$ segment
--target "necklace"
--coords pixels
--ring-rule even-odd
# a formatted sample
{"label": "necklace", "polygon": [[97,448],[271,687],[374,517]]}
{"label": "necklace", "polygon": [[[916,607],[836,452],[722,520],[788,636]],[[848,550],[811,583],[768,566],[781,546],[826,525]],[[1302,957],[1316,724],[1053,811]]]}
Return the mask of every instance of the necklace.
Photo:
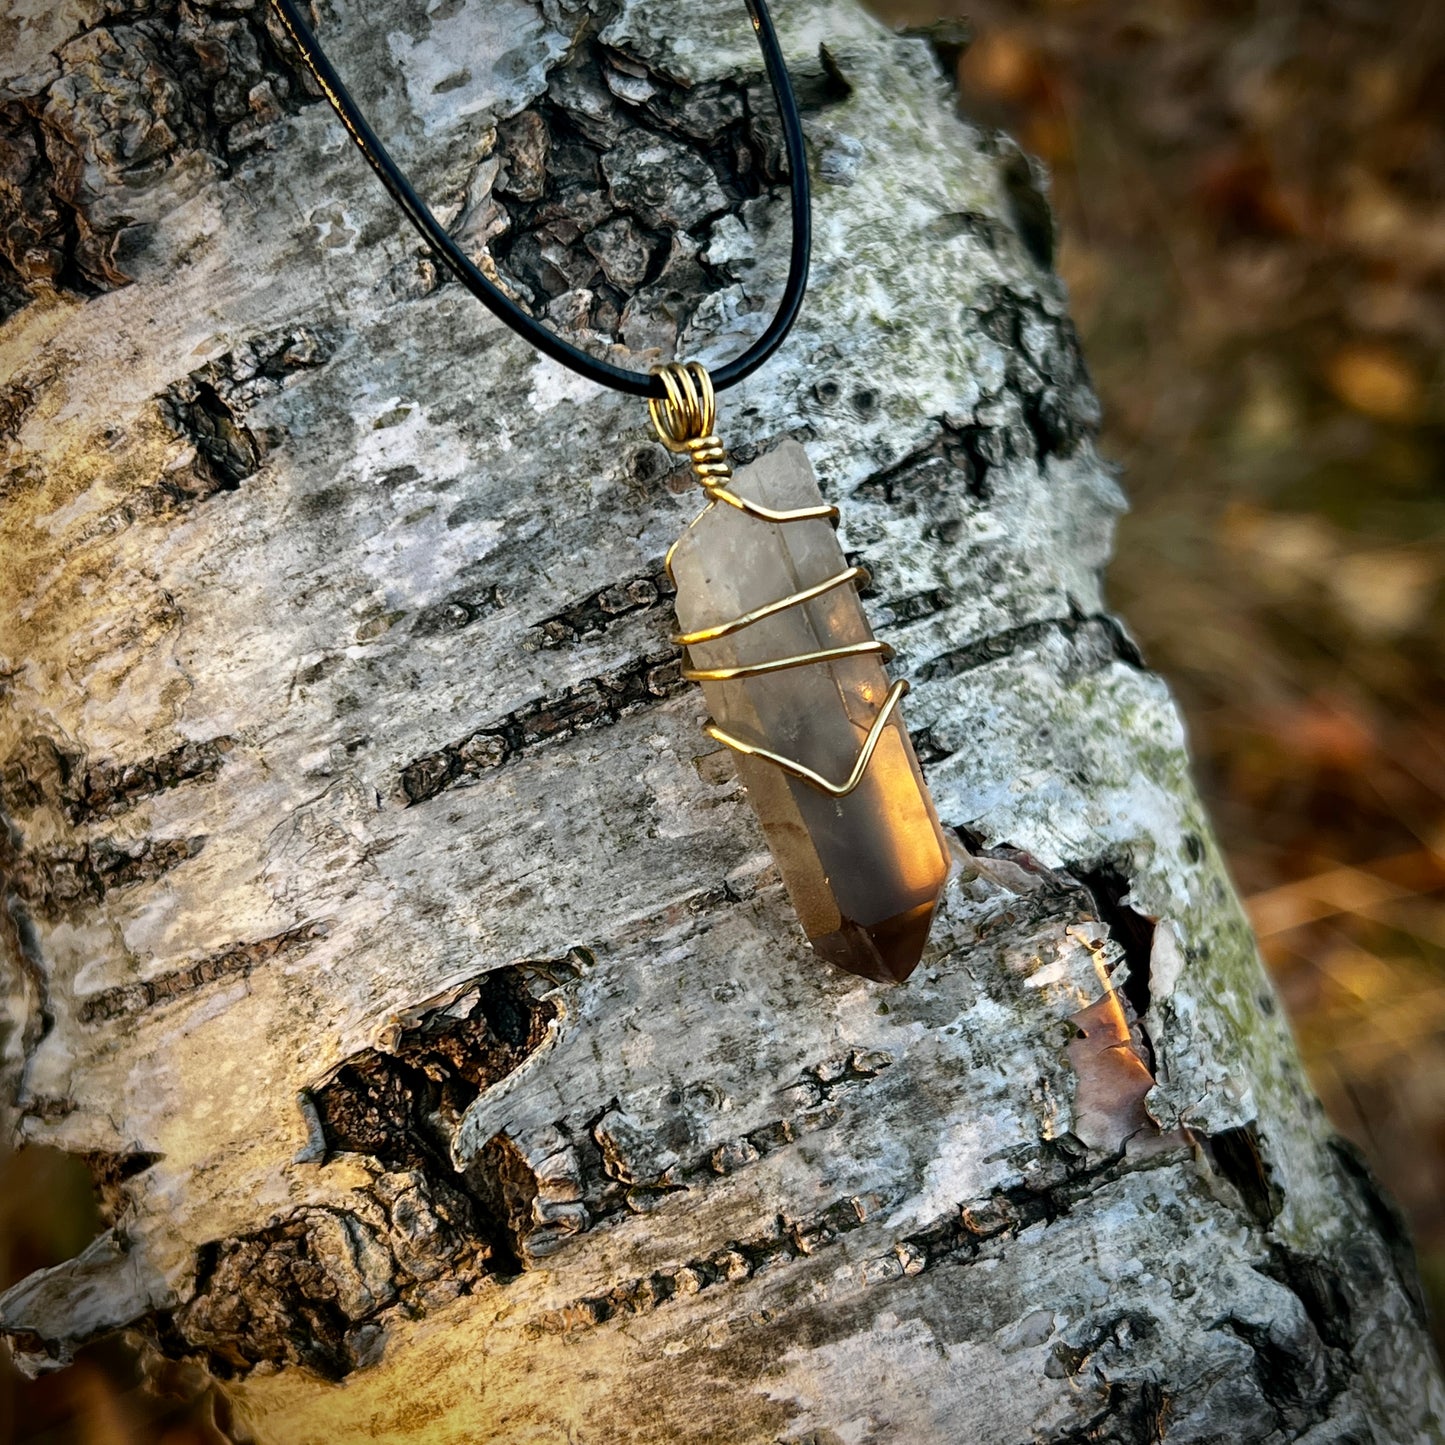
{"label": "necklace", "polygon": [[754,373],[782,344],[799,312],[806,287],[811,243],[810,197],[802,127],[792,87],[765,0],[746,0],[779,111],[789,172],[792,232],[788,280],[770,324],[743,353],[711,374],[698,362],[673,362],[646,373],[627,370],[583,351],[548,329],[483,273],[424,204],[349,94],[293,0],[272,0],[304,62],[369,164],[436,256],[471,293],[537,350],[597,384],[645,399],[656,435],[669,451],[686,456],[707,502],[666,556],[680,630],[671,639],[686,651],[683,676],[701,684],[711,715],[704,730],[729,750],[814,952],[849,972],[884,982],[902,982],[919,962],[949,867],[949,850],[900,712],[907,681],[889,682],[882,667],[892,649],[874,638],[857,596],[867,572],[847,563],[833,529],[838,509],[825,503],[802,445],[787,440],[735,474],[716,430],[716,395]]}

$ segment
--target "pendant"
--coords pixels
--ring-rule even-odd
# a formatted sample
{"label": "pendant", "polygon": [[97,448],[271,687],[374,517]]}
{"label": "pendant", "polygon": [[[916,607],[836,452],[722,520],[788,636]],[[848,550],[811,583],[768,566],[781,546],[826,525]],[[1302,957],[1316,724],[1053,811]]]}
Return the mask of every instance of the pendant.
{"label": "pendant", "polygon": [[684,676],[701,684],[711,713],[706,732],[729,749],[811,945],[819,956],[852,973],[883,982],[903,982],[920,960],[950,863],[949,850],[899,710],[907,681],[889,682],[882,666],[892,649],[874,638],[856,593],[867,574],[847,563],[832,528],[838,511],[824,503],[803,446],[789,440],[734,475],[715,427],[715,398],[707,371],[696,362],[659,369],[667,398],[648,402],[662,444],[688,456],[708,503],[668,552],[667,569],[676,587],[677,643],[686,649]]}

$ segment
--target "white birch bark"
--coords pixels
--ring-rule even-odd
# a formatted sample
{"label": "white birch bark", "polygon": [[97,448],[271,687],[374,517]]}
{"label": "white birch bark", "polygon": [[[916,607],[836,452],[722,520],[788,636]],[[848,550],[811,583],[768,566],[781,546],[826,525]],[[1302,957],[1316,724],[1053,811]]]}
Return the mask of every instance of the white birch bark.
{"label": "white birch bark", "polygon": [[[843,513],[842,542],[873,574],[872,616],[914,684],[907,715],[961,863],[923,967],[892,992],[811,961],[728,760],[700,733],[701,697],[677,683],[660,559],[697,504],[647,435],[643,409],[543,362],[431,266],[325,107],[306,96],[252,4],[18,0],[2,22],[7,287],[4,515],[5,1089],[17,1138],[91,1155],[115,1219],[89,1251],[0,1298],[0,1323],[27,1369],[61,1366],[85,1340],[122,1328],[221,1379],[228,1433],[250,1441],[1230,1442],[1439,1441],[1441,1398],[1406,1241],[1311,1097],[1190,782],[1178,713],[1107,613],[1099,585],[1122,495],[1092,446],[1094,420],[1034,183],[1010,143],[964,125],[923,41],[894,39],[849,5],[797,0],[778,17],[806,104],[818,237],[807,310],[780,357],[723,401],[721,428],[738,452],[798,437]],[[319,17],[336,60],[458,232],[532,292],[560,326],[616,324],[639,366],[651,345],[712,361],[733,353],[765,318],[787,244],[778,186],[743,199],[770,147],[745,13],[678,0],[579,11],[516,0],[343,4]],[[521,242],[550,196],[564,220]],[[567,176],[589,144],[603,182]],[[587,233],[611,281],[587,277]]]}

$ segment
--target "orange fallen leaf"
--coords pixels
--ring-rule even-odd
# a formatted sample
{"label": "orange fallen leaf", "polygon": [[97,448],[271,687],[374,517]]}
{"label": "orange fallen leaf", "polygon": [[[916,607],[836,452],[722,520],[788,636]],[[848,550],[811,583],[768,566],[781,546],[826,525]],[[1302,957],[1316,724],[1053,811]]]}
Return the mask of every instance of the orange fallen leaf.
{"label": "orange fallen leaf", "polygon": [[1418,418],[1424,392],[1419,377],[1410,361],[1395,348],[1375,343],[1353,343],[1338,350],[1326,365],[1326,382],[1335,395],[1354,409],[1381,421],[1407,422]]}

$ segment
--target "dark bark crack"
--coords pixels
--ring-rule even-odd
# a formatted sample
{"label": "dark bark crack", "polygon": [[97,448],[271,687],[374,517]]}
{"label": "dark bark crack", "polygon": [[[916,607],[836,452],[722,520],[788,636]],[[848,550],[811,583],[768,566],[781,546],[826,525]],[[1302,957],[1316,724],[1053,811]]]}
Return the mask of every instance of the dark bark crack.
{"label": "dark bark crack", "polygon": [[103,1151],[93,1150],[84,1152],[79,1156],[90,1174],[100,1218],[105,1227],[113,1227],[127,1206],[127,1183],[160,1162],[162,1155],[144,1151]]}
{"label": "dark bark crack", "polygon": [[42,809],[61,814],[75,824],[181,780],[182,775],[199,776],[210,766],[204,745],[190,745],[149,765],[119,766],[102,764],[90,773],[83,771],[80,759],[46,736],[37,735],[23,741],[0,768],[0,868],[9,921],[16,932],[17,954],[32,961],[38,988],[43,969],[33,939],[34,920],[63,917],[75,908],[99,902],[111,891],[154,880],[198,854],[205,844],[205,836],[149,837],[100,836],[26,850],[20,820]]}
{"label": "dark bark crack", "polygon": [[1056,240],[1054,217],[1046,197],[1047,175],[1042,163],[1017,150],[1002,164],[1000,173],[1015,229],[1025,249],[1042,271],[1052,271]]}
{"label": "dark bark crack", "polygon": [[1128,966],[1128,975],[1122,986],[1122,990],[1139,1018],[1145,1016],[1150,1008],[1150,963],[1156,919],[1140,912],[1124,902],[1132,890],[1132,882],[1116,864],[1106,860],[1087,866],[1068,865],[1067,871],[1087,888],[1095,903],[1098,916],[1109,928],[1111,937],[1120,945]]}
{"label": "dark bark crack", "polygon": [[1118,660],[1135,667],[1143,666],[1137,651],[1115,619],[1107,615],[1075,615],[1031,621],[950,650],[924,662],[915,669],[915,677],[922,682],[953,678],[1040,644],[1053,635],[1068,643],[1072,659],[1070,669],[1072,676],[1084,676]]}
{"label": "dark bark crack", "polygon": [[14,897],[34,918],[54,919],[65,915],[75,907],[101,902],[111,891],[158,879],[173,868],[200,853],[206,841],[204,836],[126,839],[100,836],[92,841],[22,854],[8,872],[8,883]]}
{"label": "dark bark crack", "polygon": [[504,1175],[499,1185],[479,1184],[481,1188],[499,1188],[509,1202],[510,1231],[517,1256],[528,1268],[554,1251],[571,1236],[627,1214],[650,1214],[673,1193],[701,1190],[806,1136],[835,1126],[851,1096],[890,1067],[892,1056],[880,1051],[854,1051],[807,1068],[789,1091],[793,1111],[719,1143],[701,1147],[683,1110],[653,1120],[636,1119],[613,1102],[579,1129],[560,1121],[536,1139],[512,1140],[503,1135],[492,1140],[469,1168],[469,1176],[497,1169]]}
{"label": "dark bark crack", "polygon": [[511,965],[489,972],[400,1020],[384,1048],[368,1049],[350,1058],[306,1097],[327,1153],[355,1153],[375,1168],[362,1205],[300,1208],[252,1232],[208,1244],[198,1255],[195,1291],[183,1306],[150,1322],[162,1348],[175,1357],[202,1355],[209,1369],[226,1379],[261,1364],[302,1366],[336,1380],[371,1360],[382,1338],[381,1316],[395,1307],[423,1313],[469,1291],[485,1276],[514,1274],[521,1266],[499,1200],[504,1190],[478,1188],[476,1170],[459,1171],[450,1157],[451,1134],[469,1104],[531,1057],[551,1033],[559,1008],[535,988],[574,975],[586,956],[578,951],[566,958]]}
{"label": "dark bark crack", "polygon": [[302,952],[325,933],[325,925],[313,922],[258,940],[232,945],[185,966],[148,979],[103,990],[81,998],[78,1016],[81,1023],[92,1024],[114,1020],[177,1001],[213,983],[229,983],[247,977],[254,969],[272,960]]}
{"label": "dark bark crack", "polygon": [[1070,319],[1052,314],[1035,298],[1001,286],[991,287],[970,315],[971,323],[1000,344],[1004,351],[1005,379],[1002,393],[979,402],[972,425],[962,429],[964,438],[983,464],[982,484],[988,468],[1008,458],[1033,459],[1041,469],[1049,457],[1070,458],[1084,441],[1096,436],[1102,418],[1076,331]]}
{"label": "dark bark crack", "polygon": [[567,608],[533,625],[528,640],[540,649],[552,649],[598,640],[620,619],[657,608],[673,596],[675,591],[663,568],[659,565],[644,574],[609,585],[571,604]]}
{"label": "dark bark crack", "polygon": [[[478,263],[493,270],[504,287],[549,324],[585,345],[671,353],[702,301],[742,278],[733,264],[708,259],[713,222],[780,194],[786,171],[780,134],[768,90],[741,78],[689,85],[598,39],[612,11],[606,4],[573,38],[565,58],[549,72],[544,94],[498,127],[496,148],[474,175],[455,235]],[[847,93],[847,83],[824,58],[821,71],[799,77],[805,105],[823,106]]]}
{"label": "dark bark crack", "polygon": [[457,742],[417,759],[403,768],[399,780],[399,796],[405,806],[424,802],[450,788],[475,784],[482,776],[532,747],[561,743],[580,734],[609,726],[684,689],[679,655],[671,650],[638,658],[613,671],[575,685],[549,697],[527,704]]}
{"label": "dark bark crack", "polygon": [[[615,1319],[647,1313],[675,1297],[695,1294],[710,1287],[744,1281],[765,1269],[822,1253],[871,1220],[865,1201],[849,1195],[810,1215],[794,1217],[782,1212],[768,1229],[744,1239],[733,1240],[681,1264],[626,1281],[604,1292],[583,1297],[529,1321],[523,1328],[533,1337],[592,1328]],[[928,1229],[899,1239],[868,1273],[873,1283],[915,1275],[942,1265],[971,1263],[983,1241],[1063,1216],[1078,1202],[1115,1180],[1124,1168],[1116,1161],[1087,1170],[1067,1151],[1044,1142],[1038,1152],[1051,1158],[1050,1181],[1044,1188],[1021,1187],[1000,1191],[963,1207]]]}
{"label": "dark bark crack", "polygon": [[[399,776],[398,797],[407,806],[426,801],[451,788],[468,786],[534,746],[556,744],[615,722],[686,690],[679,652],[656,652],[515,710],[493,723],[406,765]],[[1056,633],[1070,643],[1074,671],[1081,676],[1117,660],[1140,666],[1137,652],[1113,617],[1072,617],[1031,622],[929,659],[914,671],[918,682],[953,677],[1013,654]],[[566,646],[577,623],[593,630],[576,640],[595,640],[616,617],[644,612],[658,605],[658,599],[630,589],[647,577],[602,590],[556,618],[553,633],[539,628],[533,635],[554,638],[556,646]],[[939,589],[879,604],[889,622],[896,623],[930,615],[948,605],[947,593]],[[930,763],[949,756],[924,731],[920,736],[920,756]],[[618,610],[610,615],[599,599],[606,597]]]}
{"label": "dark bark crack", "polygon": [[152,797],[187,782],[212,780],[218,773],[225,756],[234,740],[224,736],[206,740],[187,742],[159,756],[134,763],[119,763],[105,758],[74,774],[74,786],[62,793],[62,805],[71,824],[83,824],[126,811],[144,798]]}
{"label": "dark bark crack", "polygon": [[526,965],[509,965],[484,974],[445,1007],[423,1015],[415,1024],[401,1028],[388,1049],[370,1049],[349,1058],[327,1082],[310,1093],[329,1150],[365,1153],[387,1164],[417,1166],[423,1161],[413,1152],[419,1139],[429,1140],[432,1151],[449,1147],[450,1133],[469,1105],[485,1090],[513,1071],[542,1044],[559,1014],[555,1002],[537,997],[528,984],[535,971]]}
{"label": "dark bark crack", "polygon": [[675,1268],[661,1269],[616,1285],[606,1291],[584,1296],[557,1310],[549,1311],[527,1322],[522,1328],[530,1338],[578,1332],[615,1320],[647,1314],[672,1298],[690,1296],[718,1285],[745,1281],[767,1268],[816,1254],[862,1226],[868,1218],[864,1201],[850,1195],[809,1216],[797,1217],[779,1213],[771,1229],[744,1239],[729,1241],[716,1250],[693,1258]]}
{"label": "dark bark crack", "polygon": [[466,1196],[436,1177],[402,1169],[377,1175],[368,1191],[373,1208],[366,1213],[318,1207],[300,1209],[261,1230],[204,1247],[199,1256],[197,1290],[185,1305],[152,1325],[165,1352],[184,1357],[201,1353],[208,1368],[221,1379],[243,1374],[260,1364],[302,1366],[335,1381],[372,1359],[381,1347],[382,1330],[375,1317],[395,1304],[419,1310],[468,1293],[487,1272],[490,1251],[478,1236]]}
{"label": "dark bark crack", "polygon": [[958,66],[962,56],[974,39],[974,31],[965,18],[948,17],[929,22],[901,27],[898,32],[902,37],[923,40],[932,52],[945,76],[956,88],[958,83]]}
{"label": "dark bark crack", "polygon": [[[1429,1330],[1429,1318],[1414,1248],[1407,1226],[1397,1207],[1384,1193],[1360,1150],[1348,1140],[1335,1135],[1330,1141],[1339,1177],[1352,1195],[1370,1228],[1385,1250],[1397,1285],[1409,1304],[1415,1322],[1421,1330]],[[1356,1272],[1363,1275],[1371,1269],[1366,1259],[1360,1258],[1356,1260]],[[1362,1251],[1369,1251],[1364,1237],[1356,1242]]]}
{"label": "dark bark crack", "polygon": [[1151,1007],[1151,956],[1157,919],[1141,913],[1124,902],[1133,886],[1126,873],[1112,862],[1106,860],[1087,866],[1069,865],[1067,871],[1087,888],[1094,902],[1098,916],[1109,928],[1111,938],[1121,947],[1126,965],[1125,977],[1119,988],[1130,1005],[1146,1057],[1145,1061],[1151,1075],[1155,1074],[1157,1062],[1154,1045],[1145,1022]]}
{"label": "dark bark crack", "polygon": [[[798,1086],[799,1111],[658,1174],[652,1164],[668,1138],[609,1107],[580,1130],[558,1125],[529,1141],[497,1135],[460,1172],[450,1158],[451,1133],[467,1106],[541,1047],[557,1016],[556,1004],[534,992],[537,984],[574,976],[579,956],[497,969],[408,1018],[382,1048],[358,1053],[308,1096],[327,1151],[359,1154],[377,1168],[363,1207],[310,1207],[293,1211],[263,1228],[207,1245],[199,1256],[196,1288],[188,1303],[147,1323],[162,1348],[175,1358],[197,1355],[223,1379],[262,1365],[299,1365],[334,1380],[369,1362],[379,1346],[385,1316],[396,1307],[422,1313],[473,1289],[484,1276],[504,1278],[537,1264],[565,1240],[614,1216],[649,1212],[669,1192],[700,1187],[838,1119],[840,1102],[884,1073],[893,1060],[881,1052],[852,1051],[805,1069]],[[567,1329],[651,1307],[665,1298],[752,1274],[770,1262],[814,1254],[860,1226],[866,1215],[861,1202],[848,1198],[806,1218],[781,1215],[766,1236],[733,1242],[684,1268],[630,1281],[561,1311]]]}
{"label": "dark bark crack", "polygon": [[19,381],[12,381],[0,388],[0,437],[12,440],[18,437],[19,429],[26,415],[35,402],[34,394],[30,387]]}
{"label": "dark bark crack", "polygon": [[1051,1436],[1040,1445],[1162,1445],[1167,1438],[1167,1425],[1172,1398],[1161,1386],[1150,1380],[1108,1383],[1106,1405],[1085,1423],[1063,1434]]}
{"label": "dark bark crack", "polygon": [[923,515],[931,523],[924,533],[948,541],[956,539],[966,501],[985,498],[988,467],[1005,458],[1006,441],[992,437],[984,442],[977,427],[958,427],[942,421],[937,436],[899,461],[866,478],[853,489],[851,497],[884,502],[906,516]]}
{"label": "dark bark crack", "polygon": [[1216,1171],[1233,1185],[1249,1216],[1262,1227],[1268,1227],[1278,1215],[1283,1205],[1283,1197],[1267,1161],[1256,1124],[1252,1121],[1240,1127],[1198,1135]]}
{"label": "dark bark crack", "polygon": [[[988,470],[1012,458],[1068,454],[1098,421],[1073,329],[1027,299],[997,289],[979,312],[982,321],[1009,349],[1016,418],[988,402],[979,407],[977,422],[962,427],[945,423],[931,443],[859,484],[852,494],[927,518],[923,535],[947,543],[961,535],[965,512],[987,493]],[[397,793],[406,805],[423,802],[452,787],[468,786],[535,743],[564,741],[580,732],[611,723],[683,689],[678,655],[657,652],[517,710],[496,722],[404,766]],[[1065,618],[1038,620],[971,643],[924,662],[915,672],[918,681],[955,676],[1059,634],[1069,643],[1076,674],[1091,672],[1117,659],[1142,667],[1138,652],[1116,620],[1106,615],[1085,616],[1076,612]],[[659,566],[606,586],[532,625],[523,644],[534,649],[557,648],[600,640],[620,620],[654,611],[674,592],[663,570]],[[412,630],[424,635],[461,629],[506,602],[500,587],[477,584],[420,612]],[[949,606],[949,591],[941,587],[878,602],[881,622],[899,626],[936,614]],[[521,124],[522,112],[508,144],[545,149],[534,124]],[[947,757],[926,735],[920,741],[925,762]],[[1071,387],[1067,429],[1054,413]]]}
{"label": "dark bark crack", "polygon": [[1296,1327],[1277,1318],[1264,1324],[1230,1315],[1219,1325],[1247,1344],[1251,1352],[1254,1377],[1260,1393],[1276,1417],[1276,1426],[1287,1439],[1296,1439],[1313,1425],[1327,1418],[1329,1404],[1341,1387],[1341,1372],[1330,1358],[1312,1324],[1305,1318]]}
{"label": "dark bark crack", "polygon": [[88,296],[126,284],[126,249],[143,241],[129,235],[128,196],[154,183],[187,154],[206,152],[223,165],[258,142],[270,124],[317,97],[263,0],[237,0],[218,10],[174,0],[152,0],[109,15],[63,44],[55,54],[61,75],[41,91],[0,105],[0,317],[11,314],[38,291],[57,289]]}
{"label": "dark bark crack", "polygon": [[156,506],[182,509],[221,492],[237,490],[242,482],[260,469],[271,439],[252,430],[245,422],[246,406],[281,389],[294,374],[322,366],[332,355],[331,339],[308,327],[294,326],[255,335],[171,385],[156,401],[162,417],[174,433],[194,449],[188,466],[168,470],[156,486]]}
{"label": "dark bark crack", "polygon": [[412,623],[412,634],[421,637],[437,636],[462,630],[481,618],[498,610],[506,604],[502,589],[493,584],[478,584],[457,590],[435,603],[421,610]]}

